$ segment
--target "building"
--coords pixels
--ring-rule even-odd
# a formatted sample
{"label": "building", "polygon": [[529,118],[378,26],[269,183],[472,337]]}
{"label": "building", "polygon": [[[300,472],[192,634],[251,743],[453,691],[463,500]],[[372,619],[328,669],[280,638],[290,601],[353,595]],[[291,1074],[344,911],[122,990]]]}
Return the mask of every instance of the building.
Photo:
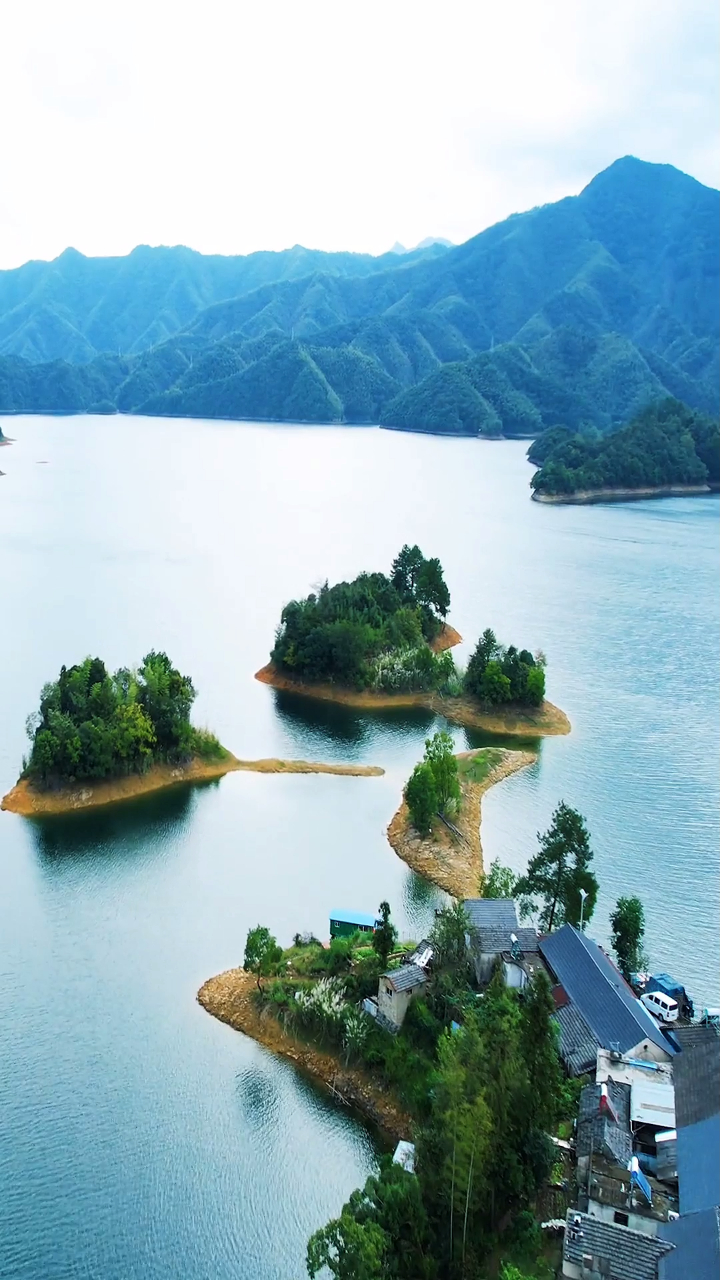
{"label": "building", "polygon": [[609,1049],[622,1055],[660,1063],[670,1062],[678,1051],[676,1046],[634,994],[610,959],[595,942],[573,926],[566,924],[559,930],[539,940],[540,954],[555,984],[553,994],[560,1033],[560,1052],[570,1075],[580,1075],[595,1068],[599,1049]]}
{"label": "building", "polygon": [[478,984],[483,987],[490,981],[496,962],[502,961],[506,986],[519,989],[525,986],[532,974],[541,965],[536,930],[519,926],[515,901],[511,899],[488,899],[468,899],[463,904],[471,926],[467,939]]}
{"label": "building", "polygon": [[659,1238],[674,1244],[674,1249],[660,1260],[659,1280],[717,1280],[720,1275],[720,1211],[716,1206],[702,1211],[686,1214],[663,1225],[659,1230]]}
{"label": "building", "polygon": [[720,1204],[720,1037],[710,1028],[708,1036],[680,1054],[675,1064],[675,1102],[677,1145],[677,1166],[680,1200],[680,1210],[683,1215],[714,1209]]}
{"label": "building", "polygon": [[411,1001],[423,991],[428,980],[427,973],[416,964],[410,963],[385,973],[379,978],[377,1004],[380,1015],[396,1028],[401,1027]]}
{"label": "building", "polygon": [[[623,1225],[605,1222],[571,1209],[567,1214],[564,1239],[562,1276],[574,1280],[659,1280],[659,1269],[664,1258],[671,1253],[674,1247],[673,1243],[632,1229]],[[688,1274],[683,1280],[691,1280]]]}
{"label": "building", "polygon": [[330,938],[351,936],[357,931],[373,933],[378,923],[374,915],[355,911],[339,910],[330,913]]}

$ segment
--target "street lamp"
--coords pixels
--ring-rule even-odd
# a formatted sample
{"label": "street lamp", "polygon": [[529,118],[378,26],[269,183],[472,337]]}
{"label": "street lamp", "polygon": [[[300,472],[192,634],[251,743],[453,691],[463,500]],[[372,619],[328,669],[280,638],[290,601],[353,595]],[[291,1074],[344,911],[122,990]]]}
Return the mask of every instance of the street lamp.
{"label": "street lamp", "polygon": [[588,891],[587,891],[580,887],[579,891],[581,898],[580,928],[581,932],[583,929],[584,903],[588,895]]}

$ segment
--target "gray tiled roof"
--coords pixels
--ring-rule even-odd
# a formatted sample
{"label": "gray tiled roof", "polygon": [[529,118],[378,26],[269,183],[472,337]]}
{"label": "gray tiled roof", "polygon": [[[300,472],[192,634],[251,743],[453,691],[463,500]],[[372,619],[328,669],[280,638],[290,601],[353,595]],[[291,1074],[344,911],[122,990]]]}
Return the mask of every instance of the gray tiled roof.
{"label": "gray tiled roof", "polygon": [[559,1048],[560,1054],[570,1074],[577,1076],[595,1068],[598,1049],[602,1047],[599,1041],[574,1005],[568,1004],[557,1010],[554,1016],[559,1027],[560,1035]]}
{"label": "gray tiled roof", "polygon": [[716,1280],[720,1274],[720,1211],[716,1206],[702,1212],[686,1214],[673,1221],[660,1224],[659,1237],[675,1245],[675,1249],[660,1261],[659,1280]]}
{"label": "gray tiled roof", "polygon": [[720,1110],[720,1038],[713,1036],[701,1041],[683,1051],[678,1057],[674,1065],[674,1076],[676,1100],[676,1126],[680,1128],[705,1120]]}
{"label": "gray tiled roof", "polygon": [[409,963],[382,975],[393,987],[395,991],[409,990],[428,981],[426,973],[415,964]]}
{"label": "gray tiled roof", "polygon": [[700,1045],[720,1039],[720,1033],[714,1025],[703,1025],[696,1023],[690,1024],[678,1024],[673,1027],[673,1034],[684,1051],[695,1048]]}
{"label": "gray tiled roof", "polygon": [[623,1054],[645,1040],[652,1042],[672,1056],[674,1051],[654,1018],[635,996],[611,961],[594,941],[567,923],[559,930],[540,940],[540,953],[603,1048],[610,1048],[616,1045]]}
{"label": "gray tiled roof", "polygon": [[601,1113],[599,1109],[601,1092],[601,1086],[597,1084],[588,1085],[581,1092],[577,1125],[577,1156],[582,1157],[597,1153],[605,1156],[626,1168],[632,1155],[632,1139],[630,1131],[630,1086],[609,1080],[607,1084],[609,1097],[618,1119],[617,1123],[606,1113]]}
{"label": "gray tiled roof", "polygon": [[518,928],[518,922],[515,902],[511,899],[478,898],[465,900],[463,904],[472,926],[477,929],[492,928],[517,932]]}
{"label": "gray tiled roof", "polygon": [[[659,1260],[674,1248],[671,1242],[584,1214],[568,1210],[564,1244],[564,1258],[581,1268],[585,1256],[608,1261],[610,1268],[608,1275],[614,1280],[657,1280]],[[574,1225],[576,1219],[580,1219],[578,1227]]]}

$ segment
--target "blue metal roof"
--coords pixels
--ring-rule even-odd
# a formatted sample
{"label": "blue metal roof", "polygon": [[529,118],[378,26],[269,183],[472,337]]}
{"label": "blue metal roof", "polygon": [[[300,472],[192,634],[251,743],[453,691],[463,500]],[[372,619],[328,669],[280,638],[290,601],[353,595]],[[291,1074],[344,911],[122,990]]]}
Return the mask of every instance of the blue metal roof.
{"label": "blue metal roof", "polygon": [[682,1214],[698,1212],[718,1205],[720,1201],[720,1113],[691,1125],[677,1128],[677,1164],[680,1210]]}
{"label": "blue metal roof", "polygon": [[340,910],[330,911],[329,919],[340,923],[355,924],[373,928],[375,924],[376,919],[375,915],[357,911]]}
{"label": "blue metal roof", "polygon": [[658,1234],[661,1238],[674,1244],[675,1248],[660,1261],[659,1280],[716,1280],[720,1272],[720,1211],[716,1206],[704,1211],[681,1215],[678,1219],[661,1223],[658,1228]]}
{"label": "blue metal roof", "polygon": [[624,1054],[644,1040],[649,1040],[672,1056],[675,1050],[664,1035],[657,1022],[633,993],[613,964],[596,943],[571,925],[566,924],[559,930],[540,940],[539,947],[542,956],[601,1045],[608,1049],[616,1045]]}

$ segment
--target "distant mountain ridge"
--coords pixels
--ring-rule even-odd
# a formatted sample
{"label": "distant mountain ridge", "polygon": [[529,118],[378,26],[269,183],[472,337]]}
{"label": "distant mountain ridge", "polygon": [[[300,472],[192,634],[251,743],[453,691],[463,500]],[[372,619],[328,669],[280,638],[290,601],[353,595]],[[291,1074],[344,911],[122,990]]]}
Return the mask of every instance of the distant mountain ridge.
{"label": "distant mountain ridge", "polygon": [[295,249],[235,259],[207,258],[184,249],[137,249],[125,259],[86,259],[69,249],[54,263],[33,263],[0,275],[0,411],[95,409],[202,416],[281,418],[326,421],[379,421],[399,428],[479,434],[536,434],[551,425],[615,426],[658,397],[671,396],[705,412],[717,413],[720,325],[718,237],[720,194],[673,168],[625,157],[594,178],[580,194],[509,218],[458,247],[431,246],[380,258]]}

